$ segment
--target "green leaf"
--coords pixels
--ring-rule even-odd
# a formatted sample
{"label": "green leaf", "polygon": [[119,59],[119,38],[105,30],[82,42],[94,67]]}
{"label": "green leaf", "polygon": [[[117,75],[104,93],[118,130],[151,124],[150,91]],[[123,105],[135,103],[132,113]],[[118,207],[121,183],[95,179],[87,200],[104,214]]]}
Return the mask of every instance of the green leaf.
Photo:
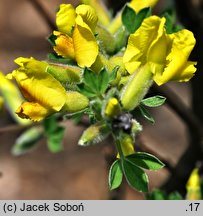
{"label": "green leaf", "polygon": [[65,131],[64,127],[60,126],[57,121],[57,117],[58,116],[54,115],[48,118],[43,121],[44,128],[47,139],[47,146],[50,151],[54,153],[56,153],[62,150],[63,148],[63,143],[64,131]]}
{"label": "green leaf", "polygon": [[155,123],[155,121],[151,115],[144,107],[140,105],[139,108],[140,111],[142,116],[153,124]]}
{"label": "green leaf", "polygon": [[143,99],[141,103],[146,106],[149,107],[157,107],[163,105],[165,102],[166,98],[162,96],[155,96],[151,97],[148,98],[144,99]]}
{"label": "green leaf", "polygon": [[127,157],[128,160],[135,165],[141,167],[145,169],[152,170],[156,170],[160,169],[164,167],[164,165],[159,159],[152,155],[144,152],[137,152],[128,156]]}
{"label": "green leaf", "polygon": [[133,22],[134,21],[136,20],[136,13],[132,8],[127,5],[126,5],[122,13],[122,21],[123,25],[124,25],[129,33],[134,33],[134,29],[135,29]]}
{"label": "green leaf", "polygon": [[63,127],[58,126],[56,130],[51,134],[48,135],[47,140],[48,138],[47,143],[48,148],[52,153],[56,153],[59,152],[63,150],[63,142],[62,142],[63,140],[65,128]]}
{"label": "green leaf", "polygon": [[148,200],[167,200],[167,196],[165,192],[159,189],[157,189],[153,190],[150,194],[149,192],[146,196],[147,201]]}
{"label": "green leaf", "polygon": [[184,28],[180,25],[176,24],[176,15],[174,10],[170,10],[166,12],[165,12],[163,16],[164,16],[166,20],[165,27],[167,34],[175,33],[176,32],[181,30],[182,29]]}
{"label": "green leaf", "polygon": [[151,8],[144,8],[137,14],[134,24],[133,22],[134,26],[134,31],[131,33],[134,33],[141,25],[144,19],[150,16],[151,14]]}
{"label": "green leaf", "polygon": [[112,165],[109,172],[109,186],[110,190],[112,190],[118,188],[122,182],[123,175],[121,167],[120,160],[116,160]]}
{"label": "green leaf", "polygon": [[85,68],[83,74],[83,83],[79,84],[78,87],[79,91],[86,96],[91,98],[92,97],[97,97],[105,93],[106,89],[107,89],[109,84],[110,76],[106,69],[104,68],[101,70],[99,74],[98,74],[87,68]]}
{"label": "green leaf", "polygon": [[95,90],[88,87],[90,86],[88,86],[83,83],[77,85],[78,89],[79,92],[84,95],[88,97],[89,98],[96,97],[97,95],[95,91],[93,91]]}
{"label": "green leaf", "polygon": [[41,127],[34,127],[34,126],[25,131],[17,138],[14,146],[13,146],[11,151],[13,155],[18,156],[28,152],[28,151],[32,150],[35,145],[36,145],[37,141],[41,139],[43,135],[43,131]]}
{"label": "green leaf", "polygon": [[123,24],[126,28],[129,33],[134,33],[140,26],[144,19],[150,16],[151,14],[151,10],[150,8],[146,8],[142,9],[137,15],[136,13],[132,8],[127,5],[126,5],[122,13],[122,20]]}
{"label": "green leaf", "polygon": [[122,166],[123,172],[129,185],[133,188],[141,192],[147,192],[148,190],[148,177],[144,171],[140,168],[136,166],[128,160],[125,158],[123,159],[122,160]]}
{"label": "green leaf", "polygon": [[168,200],[183,200],[183,198],[181,194],[178,192],[177,191],[170,193],[168,196]]}
{"label": "green leaf", "polygon": [[99,84],[98,89],[101,94],[105,93],[106,90],[108,86],[109,80],[109,75],[106,69],[104,67],[100,72],[98,76],[98,82]]}

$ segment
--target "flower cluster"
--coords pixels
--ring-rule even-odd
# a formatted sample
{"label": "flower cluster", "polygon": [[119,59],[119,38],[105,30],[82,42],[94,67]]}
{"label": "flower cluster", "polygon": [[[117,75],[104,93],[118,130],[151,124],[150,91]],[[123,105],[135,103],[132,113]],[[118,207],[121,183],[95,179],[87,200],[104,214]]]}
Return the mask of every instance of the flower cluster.
{"label": "flower cluster", "polygon": [[[151,9],[159,0],[132,0],[113,18],[101,0],[83,0],[81,4],[75,8],[70,4],[61,4],[56,16],[56,28],[48,39],[53,47],[53,53],[49,54],[49,59],[45,61],[39,61],[33,58],[18,58],[14,61],[19,67],[6,76],[9,80],[14,78],[25,100],[20,102],[15,112],[21,118],[39,121],[49,119],[57,113],[59,117],[63,116],[70,117],[88,115],[91,124],[89,128],[85,130],[79,141],[80,146],[98,143],[109,135],[113,136],[118,152],[117,159],[111,167],[109,177],[110,188],[113,189],[119,186],[124,175],[130,185],[140,191],[147,191],[148,178],[143,169],[156,170],[164,166],[155,156],[146,153],[136,152],[134,148],[135,136],[143,129],[137,120],[135,115],[139,112],[150,121],[154,121],[152,117],[146,114],[146,107],[155,107],[163,104],[166,98],[159,96],[144,99],[149,89],[154,82],[158,85],[162,85],[170,81],[186,82],[192,78],[196,70],[196,62],[187,60],[195,45],[195,39],[192,32],[184,29],[173,32],[169,31],[165,17],[153,16]],[[0,74],[1,83],[5,78]],[[4,92],[3,88],[0,84],[0,89]]]}

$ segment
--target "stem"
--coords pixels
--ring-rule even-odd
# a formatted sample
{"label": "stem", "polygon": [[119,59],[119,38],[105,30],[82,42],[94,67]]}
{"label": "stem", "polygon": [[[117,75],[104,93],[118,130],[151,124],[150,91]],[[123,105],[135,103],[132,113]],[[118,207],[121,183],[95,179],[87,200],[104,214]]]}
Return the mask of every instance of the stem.
{"label": "stem", "polygon": [[125,158],[124,157],[123,151],[122,150],[119,138],[120,136],[116,134],[117,135],[113,135],[113,137],[115,141],[116,147],[121,159]]}

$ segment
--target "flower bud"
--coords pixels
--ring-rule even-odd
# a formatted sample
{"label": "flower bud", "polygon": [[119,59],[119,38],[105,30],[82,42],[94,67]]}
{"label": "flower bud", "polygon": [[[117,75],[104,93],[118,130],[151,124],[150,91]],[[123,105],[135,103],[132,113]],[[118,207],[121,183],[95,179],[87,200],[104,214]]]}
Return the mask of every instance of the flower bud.
{"label": "flower bud", "polygon": [[80,75],[81,69],[78,67],[67,65],[69,66],[58,65],[50,64],[47,68],[47,72],[53,76],[56,79],[60,82],[63,83],[76,83],[80,81]]}
{"label": "flower bud", "polygon": [[[134,153],[135,152],[134,147],[134,143],[133,139],[131,135],[127,134],[123,133],[125,134],[122,134],[120,142],[121,146],[121,150],[122,150],[124,156],[127,156]],[[120,158],[120,156],[118,153],[117,158]]]}
{"label": "flower bud", "polygon": [[115,98],[110,98],[107,103],[106,107],[105,108],[105,112],[104,112],[106,116],[111,118],[119,114],[121,110],[120,107],[120,105],[117,99]]}
{"label": "flower bud", "polygon": [[148,65],[146,63],[146,65],[142,67],[133,73],[133,74],[129,79],[128,83],[124,86],[122,91],[121,94],[121,102],[123,106],[126,110],[132,110],[139,105],[141,101],[144,97],[148,91],[151,86],[153,82],[153,77],[150,69]]}
{"label": "flower bud", "polygon": [[78,92],[74,91],[69,91],[65,94],[67,95],[66,98],[67,98],[65,103],[62,109],[62,111],[65,111],[71,113],[78,112],[84,109],[88,106],[89,102],[88,98],[87,97],[83,95]]}
{"label": "flower bud", "polygon": [[100,122],[100,123],[95,124],[86,129],[83,133],[80,139],[78,144],[82,146],[90,145],[91,144],[95,144],[105,139],[109,134],[109,129],[106,124]]}

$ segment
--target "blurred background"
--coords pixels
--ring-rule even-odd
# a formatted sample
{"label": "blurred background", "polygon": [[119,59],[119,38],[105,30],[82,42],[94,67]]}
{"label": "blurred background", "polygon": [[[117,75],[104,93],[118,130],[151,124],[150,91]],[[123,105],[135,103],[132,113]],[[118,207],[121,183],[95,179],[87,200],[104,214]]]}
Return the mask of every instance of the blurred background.
{"label": "blurred background", "polygon": [[[47,148],[45,139],[40,140],[34,149],[30,152],[18,157],[14,157],[11,153],[11,149],[17,137],[22,133],[23,129],[17,127],[12,119],[4,109],[0,114],[0,199],[144,199],[143,194],[133,190],[124,182],[120,190],[109,193],[108,185],[109,153],[109,140],[98,145],[84,148],[78,146],[77,142],[81,134],[85,127],[80,125],[75,126],[73,122],[67,121],[66,126],[66,132],[64,140],[64,151],[54,154],[49,152]],[[177,84],[171,83],[168,87],[179,96],[173,96],[168,89],[153,89],[153,91],[169,95],[169,103],[160,108],[149,110],[152,112],[156,122],[155,125],[151,125],[147,122],[143,121],[144,130],[140,135],[138,141],[142,150],[146,151],[155,155],[166,163],[166,168],[156,172],[148,172],[150,180],[150,190],[157,187],[161,187],[169,192],[177,190],[184,194],[185,190],[185,183],[191,170],[202,156],[199,150],[202,142],[200,130],[200,124],[202,112],[201,103],[201,83],[194,81],[192,94],[190,84],[177,83]],[[19,56],[28,57],[33,57],[40,60],[47,59],[47,53],[51,51],[51,47],[46,39],[52,31],[52,23],[55,19],[55,12],[60,3],[71,3],[76,6],[80,1],[60,0],[38,0],[36,5],[34,0],[8,0],[6,1],[0,0],[0,70],[7,74],[16,68],[13,60]],[[181,22],[194,31],[202,28],[200,20],[198,25],[198,20],[203,17],[194,19],[193,15],[188,16],[187,23],[185,20],[187,10],[178,6],[181,4],[192,7],[183,1],[176,1],[176,6],[178,10],[179,22]],[[160,0],[154,11],[156,13],[172,6],[175,2],[168,0]],[[106,4],[113,9],[117,10],[123,6],[125,1],[109,1],[105,0]],[[200,44],[193,55],[195,59],[201,61],[198,53],[201,46]],[[201,0],[190,1],[199,10],[198,2],[201,5]],[[195,115],[194,119],[190,109],[193,102]],[[41,10],[46,10],[47,16],[43,16]],[[195,97],[192,96],[195,90]]]}

